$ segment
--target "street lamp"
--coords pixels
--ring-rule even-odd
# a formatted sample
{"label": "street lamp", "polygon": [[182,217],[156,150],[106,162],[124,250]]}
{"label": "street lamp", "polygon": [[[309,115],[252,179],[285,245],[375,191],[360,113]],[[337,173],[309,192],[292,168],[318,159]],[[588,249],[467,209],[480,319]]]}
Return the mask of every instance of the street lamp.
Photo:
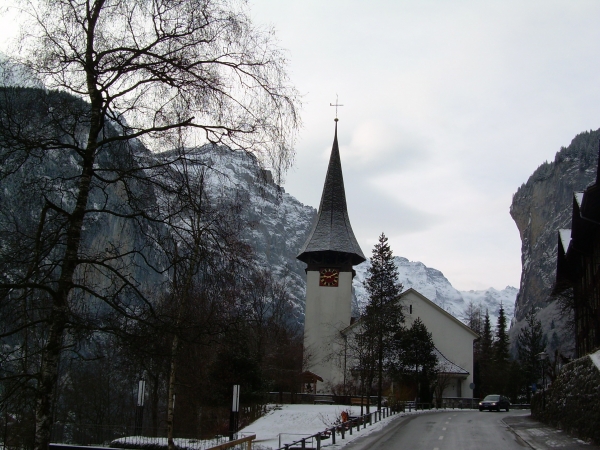
{"label": "street lamp", "polygon": [[537,355],[542,367],[542,409],[545,410],[545,389],[546,385],[545,376],[545,361],[548,357],[548,355],[544,350]]}

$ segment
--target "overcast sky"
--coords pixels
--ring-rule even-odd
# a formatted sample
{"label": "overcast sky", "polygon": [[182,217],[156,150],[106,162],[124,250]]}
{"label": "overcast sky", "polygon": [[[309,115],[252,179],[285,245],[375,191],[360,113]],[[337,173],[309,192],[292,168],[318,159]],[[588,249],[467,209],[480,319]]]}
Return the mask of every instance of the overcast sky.
{"label": "overcast sky", "polygon": [[394,254],[440,269],[456,288],[463,290],[519,286],[521,266],[519,232],[509,213],[512,195],[540,164],[550,159],[579,132],[600,127],[600,1],[521,1],[453,1],[251,0],[250,5],[255,22],[274,26],[280,46],[288,50],[291,79],[303,95],[303,126],[298,139],[296,165],[288,174],[285,189],[304,203],[318,207],[333,136],[335,110],[329,106],[339,94],[339,140],[350,219],[364,253],[368,255],[382,230],[389,238]]}
{"label": "overcast sky", "polygon": [[[288,174],[285,189],[304,203],[318,207],[333,136],[335,109],[329,106],[339,94],[339,140],[351,224],[365,254],[369,256],[380,232],[386,232],[395,254],[441,270],[455,287],[462,290],[520,286],[520,235],[508,212],[513,193],[541,163],[550,159],[579,132],[600,127],[600,0],[401,1],[305,0],[249,0],[254,23],[274,26],[280,46],[288,51],[290,77],[303,96],[303,127],[298,137],[296,164]],[[5,15],[0,18],[0,49],[10,32],[11,19]]]}

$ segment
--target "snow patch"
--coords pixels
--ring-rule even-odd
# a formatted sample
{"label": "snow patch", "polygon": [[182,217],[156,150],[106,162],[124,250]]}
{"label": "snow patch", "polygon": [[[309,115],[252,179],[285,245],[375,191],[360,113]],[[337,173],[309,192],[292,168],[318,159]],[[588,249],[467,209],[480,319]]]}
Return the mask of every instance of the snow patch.
{"label": "snow patch", "polygon": [[570,244],[571,238],[571,229],[559,229],[559,234],[562,246],[565,252],[568,250]]}
{"label": "snow patch", "polygon": [[599,371],[600,369],[600,350],[596,351],[596,352],[589,355],[592,361],[596,366],[598,369]]}
{"label": "snow patch", "polygon": [[[244,435],[256,434],[256,447],[262,449],[276,449],[282,446],[312,435],[331,427],[340,421],[342,411],[347,411],[352,416],[359,416],[361,407],[340,405],[326,405],[290,404],[286,405],[276,406],[268,413],[240,431]],[[391,421],[407,415],[427,413],[431,411],[414,411],[395,414],[381,420],[358,431],[354,430],[351,436],[347,431],[343,441],[340,434],[336,435],[336,446],[331,445],[331,440],[326,441],[321,445],[336,449],[342,447],[358,437],[364,436],[380,430]]]}

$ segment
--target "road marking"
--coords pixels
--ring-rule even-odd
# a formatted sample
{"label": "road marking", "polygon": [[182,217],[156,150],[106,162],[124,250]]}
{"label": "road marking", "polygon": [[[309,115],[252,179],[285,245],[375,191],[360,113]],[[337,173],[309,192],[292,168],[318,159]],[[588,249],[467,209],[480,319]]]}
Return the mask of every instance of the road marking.
{"label": "road marking", "polygon": [[445,424],[449,424],[449,422],[445,422]]}
{"label": "road marking", "polygon": [[443,435],[439,437],[439,440],[443,440],[444,436]]}
{"label": "road marking", "polygon": [[436,447],[432,450],[440,450],[438,449],[440,448]]}
{"label": "road marking", "polygon": [[445,431],[446,431],[446,427],[443,427],[442,430]]}

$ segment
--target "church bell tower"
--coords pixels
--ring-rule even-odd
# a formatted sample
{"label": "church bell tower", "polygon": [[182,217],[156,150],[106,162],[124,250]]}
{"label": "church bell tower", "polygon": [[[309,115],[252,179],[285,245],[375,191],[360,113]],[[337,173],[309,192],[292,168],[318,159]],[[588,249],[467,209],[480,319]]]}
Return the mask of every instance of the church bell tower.
{"label": "church bell tower", "polygon": [[340,350],[343,354],[340,331],[350,325],[351,313],[353,266],[364,262],[365,258],[353,233],[348,215],[337,136],[337,119],[336,117],[334,140],[317,218],[308,238],[297,258],[307,264],[306,302],[305,313],[304,344],[308,370],[321,377],[324,382],[319,392],[330,393],[332,387],[343,382],[343,368],[340,357]]}

